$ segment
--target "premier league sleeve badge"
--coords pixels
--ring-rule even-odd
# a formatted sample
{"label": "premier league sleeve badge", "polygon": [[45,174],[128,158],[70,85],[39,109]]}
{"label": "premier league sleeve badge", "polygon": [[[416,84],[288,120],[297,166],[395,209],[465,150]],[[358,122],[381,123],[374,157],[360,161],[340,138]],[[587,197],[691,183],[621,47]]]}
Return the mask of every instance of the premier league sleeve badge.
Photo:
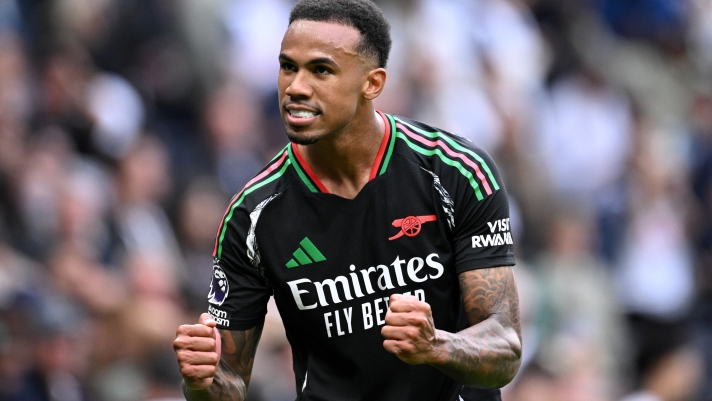
{"label": "premier league sleeve badge", "polygon": [[213,266],[213,272],[208,297],[209,303],[219,306],[221,305],[227,297],[229,290],[228,280],[224,271],[215,260]]}

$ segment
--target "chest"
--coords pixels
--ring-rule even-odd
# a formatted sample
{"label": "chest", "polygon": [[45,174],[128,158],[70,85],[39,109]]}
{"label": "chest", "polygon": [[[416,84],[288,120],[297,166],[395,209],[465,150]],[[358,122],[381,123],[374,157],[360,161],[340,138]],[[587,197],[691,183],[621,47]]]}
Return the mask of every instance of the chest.
{"label": "chest", "polygon": [[438,193],[427,180],[409,180],[395,183],[378,179],[367,185],[355,199],[348,200],[325,194],[312,194],[296,191],[285,191],[268,204],[261,214],[255,228],[256,241],[264,274],[274,289],[274,295],[286,326],[296,326],[298,331],[310,327],[319,328],[313,334],[320,337],[338,337],[382,326],[390,294],[398,293],[411,294],[431,304],[435,312],[439,304],[444,308],[443,315],[449,315],[453,297],[459,296],[454,269],[454,259],[450,229]]}

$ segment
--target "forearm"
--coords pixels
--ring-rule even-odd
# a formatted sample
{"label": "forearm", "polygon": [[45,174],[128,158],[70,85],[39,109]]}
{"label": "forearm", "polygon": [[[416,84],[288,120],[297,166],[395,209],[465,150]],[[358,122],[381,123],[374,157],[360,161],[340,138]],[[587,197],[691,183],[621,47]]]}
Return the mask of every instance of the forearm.
{"label": "forearm", "polygon": [[384,348],[408,364],[416,365],[427,363],[439,369],[460,383],[485,388],[502,387],[511,381],[519,368],[521,360],[521,340],[517,289],[510,266],[465,271],[459,275],[463,306],[471,327],[457,333],[449,333],[435,328],[430,306],[414,297],[392,294],[382,333],[385,339]]}
{"label": "forearm", "polygon": [[430,363],[454,379],[464,384],[487,388],[504,386],[511,381],[518,370],[521,362],[521,336],[519,318],[519,303],[516,284],[510,267],[497,267],[464,272],[459,275],[463,304],[471,326],[457,333],[451,333],[436,331],[433,351]]}
{"label": "forearm", "polygon": [[451,333],[439,330],[435,333],[434,356],[430,364],[460,383],[485,388],[502,387],[511,381],[518,370],[521,360],[521,344],[518,334],[514,328],[507,328],[498,321],[495,315],[479,323],[457,333]]}
{"label": "forearm", "polygon": [[197,390],[189,389],[184,381],[182,386],[184,395],[187,401],[242,401],[246,399],[247,385],[240,377],[230,377],[218,369],[210,387],[206,389]]}

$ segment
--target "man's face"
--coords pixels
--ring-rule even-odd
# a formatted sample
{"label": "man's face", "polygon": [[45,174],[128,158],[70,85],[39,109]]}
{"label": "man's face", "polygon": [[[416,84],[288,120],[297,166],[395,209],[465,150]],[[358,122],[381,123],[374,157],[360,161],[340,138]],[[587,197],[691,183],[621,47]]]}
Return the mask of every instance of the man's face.
{"label": "man's face", "polygon": [[340,131],[351,122],[360,104],[369,69],[375,67],[372,61],[358,54],[356,49],[360,39],[360,32],[354,28],[334,23],[297,20],[290,25],[282,41],[278,82],[280,101],[280,111],[290,140],[300,144],[309,144],[314,143],[331,133]]}

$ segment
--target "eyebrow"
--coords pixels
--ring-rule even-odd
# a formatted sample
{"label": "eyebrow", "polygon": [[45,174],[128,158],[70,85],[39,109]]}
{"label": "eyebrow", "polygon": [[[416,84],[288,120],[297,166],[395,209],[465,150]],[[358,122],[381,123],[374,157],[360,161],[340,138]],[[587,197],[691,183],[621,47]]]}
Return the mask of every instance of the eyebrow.
{"label": "eyebrow", "polygon": [[[306,65],[325,64],[330,65],[336,67],[339,65],[331,59],[326,57],[320,57],[308,61]],[[278,60],[288,62],[294,64],[298,64],[295,60],[285,54],[281,53]]]}

